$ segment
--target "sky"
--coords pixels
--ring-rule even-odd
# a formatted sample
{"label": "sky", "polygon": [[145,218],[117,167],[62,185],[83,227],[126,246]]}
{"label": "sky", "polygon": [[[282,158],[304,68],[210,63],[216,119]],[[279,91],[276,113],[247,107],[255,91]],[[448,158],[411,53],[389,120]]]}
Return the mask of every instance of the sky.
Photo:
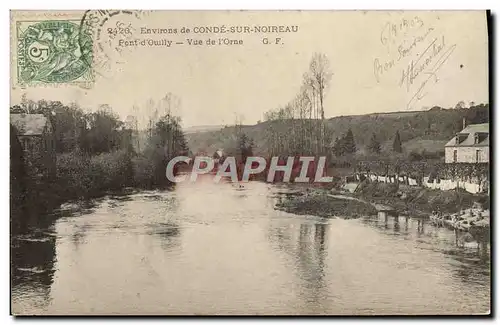
{"label": "sky", "polygon": [[[323,53],[328,58],[333,75],[325,95],[325,117],[372,113],[424,109],[434,106],[453,107],[460,101],[482,103],[488,102],[488,57],[486,15],[484,11],[438,11],[428,12],[406,11],[281,11],[246,11],[178,12],[155,11],[132,16],[120,13],[103,23],[103,31],[113,31],[117,27],[131,27],[131,36],[119,35],[113,39],[105,32],[98,38],[94,34],[95,56],[95,80],[87,89],[77,83],[19,86],[17,78],[17,51],[11,50],[11,104],[17,104],[24,93],[30,99],[59,100],[66,103],[76,102],[88,111],[96,110],[101,104],[107,104],[123,118],[132,113],[144,118],[150,114],[148,100],[159,101],[168,93],[175,94],[181,101],[174,111],[182,117],[183,126],[216,125],[233,124],[237,118],[245,124],[253,124],[263,119],[266,111],[284,106],[299,92],[304,74],[314,53]],[[298,26],[298,32],[213,34],[179,33],[182,27],[224,26],[228,29],[232,26],[281,26]],[[76,11],[58,14],[48,13],[13,13],[13,24],[17,21],[63,19],[79,22],[84,13]],[[173,46],[125,46],[123,41],[150,39],[166,42],[173,41]],[[177,29],[177,34],[141,34],[141,28]],[[207,38],[218,42],[219,38],[244,41],[242,45],[206,45]],[[11,28],[11,42],[17,41],[18,31]],[[203,41],[203,45],[189,45],[187,39]],[[273,44],[262,44],[265,37]],[[281,38],[278,44],[274,44],[277,38]]]}

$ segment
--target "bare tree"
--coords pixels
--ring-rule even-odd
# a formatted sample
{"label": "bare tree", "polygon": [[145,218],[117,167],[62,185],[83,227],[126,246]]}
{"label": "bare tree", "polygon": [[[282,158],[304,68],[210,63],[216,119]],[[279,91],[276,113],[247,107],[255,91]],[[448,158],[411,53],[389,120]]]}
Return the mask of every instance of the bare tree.
{"label": "bare tree", "polygon": [[315,154],[325,153],[331,145],[331,132],[327,132],[325,124],[324,102],[326,91],[329,85],[332,75],[327,57],[323,54],[315,53],[310,62],[308,71],[303,74],[302,85],[298,94],[286,106],[264,113],[265,120],[269,122],[266,130],[268,142],[271,153],[275,153],[284,154],[288,153]]}
{"label": "bare tree", "polygon": [[330,70],[330,64],[328,59],[325,54],[315,53],[312,58],[310,63],[309,72],[309,78],[311,79],[311,83],[318,95],[319,103],[319,109],[322,121],[324,119],[324,103],[325,91],[329,85],[333,74]]}
{"label": "bare tree", "polygon": [[321,118],[317,143],[317,153],[323,152],[325,149],[325,128],[324,121],[325,117],[324,110],[324,104],[325,92],[329,85],[333,74],[330,70],[330,64],[328,59],[325,54],[315,53],[310,61],[309,70],[307,74],[310,86],[313,88],[313,94],[315,95],[316,111],[317,111],[316,116]]}

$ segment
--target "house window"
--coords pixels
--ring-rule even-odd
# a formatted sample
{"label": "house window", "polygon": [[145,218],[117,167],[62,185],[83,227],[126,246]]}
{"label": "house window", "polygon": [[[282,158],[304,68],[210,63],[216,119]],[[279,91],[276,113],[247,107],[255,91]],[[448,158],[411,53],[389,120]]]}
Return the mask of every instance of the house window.
{"label": "house window", "polygon": [[30,146],[30,142],[28,138],[24,138],[23,141],[23,146],[24,150],[29,151],[30,151],[29,144]]}
{"label": "house window", "polygon": [[453,162],[456,163],[457,161],[457,153],[458,155],[457,150],[454,150],[453,153]]}
{"label": "house window", "polygon": [[475,133],[474,142],[476,144],[480,143],[479,142],[479,134],[477,133]]}
{"label": "house window", "polygon": [[479,163],[480,161],[480,150],[476,150],[476,163]]}

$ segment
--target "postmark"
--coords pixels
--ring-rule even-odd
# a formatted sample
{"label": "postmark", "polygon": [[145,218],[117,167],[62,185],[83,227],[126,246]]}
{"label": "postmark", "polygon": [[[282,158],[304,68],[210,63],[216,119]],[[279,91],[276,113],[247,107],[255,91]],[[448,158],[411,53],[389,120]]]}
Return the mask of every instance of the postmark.
{"label": "postmark", "polygon": [[80,41],[84,41],[86,35],[90,35],[94,41],[94,55],[92,65],[93,69],[98,76],[105,78],[109,78],[114,74],[121,71],[120,65],[126,63],[123,59],[123,48],[117,46],[119,40],[129,40],[135,32],[134,23],[149,13],[146,11],[136,10],[132,11],[128,10],[86,10],[83,14],[79,24]]}
{"label": "postmark", "polygon": [[94,80],[92,65],[93,59],[93,40],[90,33],[81,34],[77,20],[57,20],[29,21],[17,21],[16,31],[17,35],[17,56],[16,60],[17,70],[17,79],[19,84],[29,86],[56,84],[92,84]]}

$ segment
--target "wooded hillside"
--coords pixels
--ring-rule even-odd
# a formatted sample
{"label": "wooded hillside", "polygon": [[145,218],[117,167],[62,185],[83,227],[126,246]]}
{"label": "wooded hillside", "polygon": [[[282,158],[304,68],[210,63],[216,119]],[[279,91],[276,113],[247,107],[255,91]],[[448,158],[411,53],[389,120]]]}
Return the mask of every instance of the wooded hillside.
{"label": "wooded hillside", "polygon": [[[395,132],[399,132],[404,152],[409,153],[413,151],[421,152],[424,148],[427,152],[437,152],[444,151],[444,144],[458,132],[462,129],[464,117],[467,124],[472,124],[489,122],[489,104],[480,104],[467,108],[444,109],[436,106],[427,111],[397,112],[334,117],[326,120],[326,125],[331,134],[333,140],[346,134],[350,128],[353,134],[358,154],[367,153],[369,143],[374,133],[380,143],[382,152],[391,152]],[[275,133],[282,133],[284,137],[289,136],[288,130],[301,123],[299,119],[289,120],[271,120],[254,125],[238,126],[245,134],[253,140],[254,146],[254,154],[267,155],[270,151],[266,130],[273,129]],[[191,133],[186,135],[192,153],[203,152],[212,153],[216,150],[230,146],[236,139],[238,132],[236,127],[230,126],[217,131]],[[330,145],[333,151],[334,141]]]}

